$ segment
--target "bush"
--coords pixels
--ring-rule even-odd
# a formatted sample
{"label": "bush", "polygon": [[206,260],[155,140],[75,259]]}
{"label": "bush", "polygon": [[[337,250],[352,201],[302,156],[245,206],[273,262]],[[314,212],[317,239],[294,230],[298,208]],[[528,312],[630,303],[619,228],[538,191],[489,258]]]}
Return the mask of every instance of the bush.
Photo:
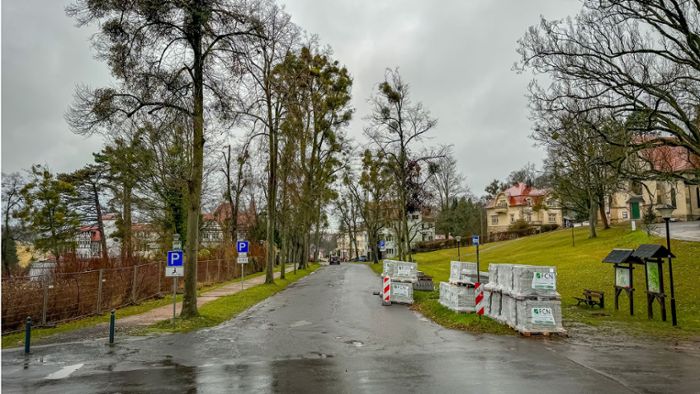
{"label": "bush", "polygon": [[512,232],[517,234],[521,236],[524,235],[530,234],[532,232],[533,228],[528,222],[522,219],[519,219],[509,226],[509,232]]}
{"label": "bush", "polygon": [[553,231],[559,228],[559,225],[557,224],[544,224],[546,225],[542,225],[540,229],[540,232],[544,233],[545,232]]}
{"label": "bush", "polygon": [[[438,250],[440,249],[453,248],[457,246],[456,240],[452,239],[448,239],[444,240],[440,240],[426,241],[417,242],[413,248],[412,247],[412,252],[428,252]],[[462,245],[466,245],[464,242]]]}

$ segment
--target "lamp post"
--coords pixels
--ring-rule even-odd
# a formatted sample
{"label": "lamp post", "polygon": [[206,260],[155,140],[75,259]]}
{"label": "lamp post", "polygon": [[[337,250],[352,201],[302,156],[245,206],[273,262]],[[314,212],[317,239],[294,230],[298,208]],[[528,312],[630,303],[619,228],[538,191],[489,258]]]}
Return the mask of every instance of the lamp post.
{"label": "lamp post", "polygon": [[674,282],[673,278],[672,261],[671,255],[670,234],[670,221],[672,213],[675,208],[669,205],[656,206],[656,210],[660,213],[663,218],[665,222],[666,237],[667,245],[667,249],[669,254],[668,258],[669,266],[669,273],[671,296],[670,306],[671,306],[672,325],[677,326],[676,308],[675,299]]}
{"label": "lamp post", "polygon": [[460,248],[460,246],[461,236],[455,236],[456,242],[457,240],[458,254],[458,261],[461,261]]}

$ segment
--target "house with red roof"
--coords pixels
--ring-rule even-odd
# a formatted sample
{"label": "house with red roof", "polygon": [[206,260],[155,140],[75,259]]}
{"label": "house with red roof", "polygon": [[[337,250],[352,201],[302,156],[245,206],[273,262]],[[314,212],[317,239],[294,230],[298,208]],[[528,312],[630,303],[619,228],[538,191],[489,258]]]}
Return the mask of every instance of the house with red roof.
{"label": "house with red roof", "polygon": [[545,189],[538,189],[524,183],[518,183],[498,193],[486,206],[487,218],[487,231],[489,235],[508,231],[510,226],[519,220],[525,221],[534,227],[539,228],[544,225],[563,226],[563,216],[562,209],[558,201],[550,197],[549,191]]}
{"label": "house with red roof", "polygon": [[75,252],[77,257],[85,259],[94,258],[100,258],[102,249],[102,237],[106,237],[106,243],[109,257],[115,257],[119,256],[121,248],[119,239],[110,236],[117,232],[116,222],[117,216],[113,213],[102,215],[102,219],[104,230],[103,235],[96,224],[81,226],[76,237],[76,248]]}

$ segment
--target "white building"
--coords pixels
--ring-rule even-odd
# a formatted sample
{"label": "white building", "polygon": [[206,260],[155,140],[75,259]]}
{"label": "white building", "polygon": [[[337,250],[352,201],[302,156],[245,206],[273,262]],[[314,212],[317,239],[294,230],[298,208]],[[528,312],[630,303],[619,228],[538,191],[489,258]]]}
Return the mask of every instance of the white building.
{"label": "white building", "polygon": [[[411,212],[408,216],[408,229],[411,249],[419,242],[435,240],[435,219],[430,215],[430,211],[426,209],[422,212]],[[351,253],[350,236],[348,232],[343,233],[338,235],[338,254],[341,258],[350,260],[355,257],[355,245],[357,245],[358,255],[367,257],[369,259],[371,253],[368,236],[366,230],[358,230],[356,237],[356,244],[352,243],[352,256]],[[397,239],[399,221],[385,227],[380,232],[379,239],[384,241],[384,246],[383,257],[395,257],[398,253]]]}
{"label": "white building", "polygon": [[[102,249],[102,235],[99,230],[97,225],[82,226],[76,238],[76,256],[83,259],[96,258],[100,258]],[[120,255],[121,249],[121,243],[119,239],[113,236],[117,231],[116,220],[116,214],[107,214],[102,216],[103,225],[109,257],[116,257]]]}

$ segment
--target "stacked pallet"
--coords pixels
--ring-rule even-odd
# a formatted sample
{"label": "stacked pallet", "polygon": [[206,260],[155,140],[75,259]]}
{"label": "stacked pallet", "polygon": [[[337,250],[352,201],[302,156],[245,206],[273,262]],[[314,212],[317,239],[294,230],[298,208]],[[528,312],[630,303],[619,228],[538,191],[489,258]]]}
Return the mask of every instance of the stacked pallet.
{"label": "stacked pallet", "polygon": [[561,318],[561,299],[556,290],[556,267],[506,264],[490,264],[489,269],[490,276],[497,279],[484,286],[485,295],[488,301],[485,312],[486,315],[515,329],[525,335],[540,334],[564,334]]}
{"label": "stacked pallet", "polygon": [[440,304],[455,312],[474,312],[475,308],[475,291],[474,287],[461,286],[445,282],[440,282],[440,295],[439,300]]}
{"label": "stacked pallet", "polygon": [[[440,296],[439,300],[440,304],[455,312],[475,312],[475,283],[477,283],[477,263],[452,261],[450,267],[450,275],[449,282],[440,282]],[[482,283],[488,282],[488,273],[481,272],[480,279]]]}
{"label": "stacked pallet", "polygon": [[382,279],[387,276],[391,279],[390,299],[392,303],[414,304],[413,291],[414,283],[418,283],[418,272],[416,263],[391,260],[384,260]]}

